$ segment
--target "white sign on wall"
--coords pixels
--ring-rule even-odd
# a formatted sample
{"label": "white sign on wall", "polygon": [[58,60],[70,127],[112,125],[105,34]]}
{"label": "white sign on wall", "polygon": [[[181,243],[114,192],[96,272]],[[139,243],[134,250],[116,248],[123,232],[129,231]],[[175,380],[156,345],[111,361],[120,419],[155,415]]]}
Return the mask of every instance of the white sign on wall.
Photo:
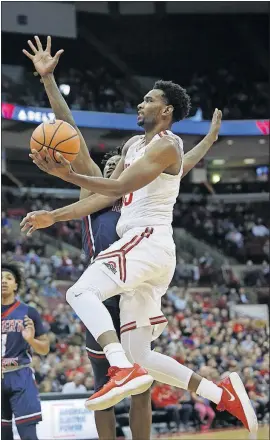
{"label": "white sign on wall", "polygon": [[[43,420],[37,426],[37,435],[39,439],[46,440],[61,440],[72,439],[76,440],[91,439],[97,439],[98,437],[94,417],[94,412],[87,410],[84,406],[85,399],[74,399],[70,400],[61,400],[41,401],[42,415]],[[14,435],[14,440],[20,440],[15,424],[13,425]]]}

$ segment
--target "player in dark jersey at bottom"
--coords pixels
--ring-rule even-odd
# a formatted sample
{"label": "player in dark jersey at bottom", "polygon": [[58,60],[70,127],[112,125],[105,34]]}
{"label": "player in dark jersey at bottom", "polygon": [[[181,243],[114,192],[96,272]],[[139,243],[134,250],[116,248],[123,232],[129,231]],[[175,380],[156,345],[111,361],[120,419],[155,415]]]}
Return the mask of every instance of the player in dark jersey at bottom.
{"label": "player in dark jersey at bottom", "polygon": [[13,263],[2,263],[1,269],[2,279],[2,294],[1,317],[2,335],[1,345],[2,353],[1,357],[2,365],[1,398],[2,403],[1,408],[1,432],[4,440],[13,440],[12,423],[12,416],[14,416],[16,424],[21,440],[37,440],[36,426],[38,422],[42,420],[40,399],[39,398],[33,370],[31,367],[31,352],[34,351],[38,354],[45,355],[49,352],[49,341],[44,329],[40,315],[35,308],[31,307],[16,299],[16,295],[22,286],[23,280],[20,270],[17,264]]}

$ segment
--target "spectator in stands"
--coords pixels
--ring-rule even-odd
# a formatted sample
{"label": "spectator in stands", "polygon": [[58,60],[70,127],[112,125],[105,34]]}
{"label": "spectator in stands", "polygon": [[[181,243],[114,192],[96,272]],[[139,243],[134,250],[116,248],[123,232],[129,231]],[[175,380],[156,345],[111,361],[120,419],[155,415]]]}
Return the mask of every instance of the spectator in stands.
{"label": "spectator in stands", "polygon": [[202,424],[201,427],[201,431],[205,431],[209,430],[212,424],[215,417],[215,411],[211,408],[209,400],[202,398],[194,393],[191,393],[193,401],[195,402],[195,409],[198,413]]}
{"label": "spectator in stands", "polygon": [[6,211],[2,211],[1,216],[1,228],[10,229],[11,226],[10,221],[7,217],[6,213],[4,212]]}
{"label": "spectator in stands", "polygon": [[179,431],[180,425],[180,421],[184,426],[188,426],[190,420],[192,415],[193,409],[192,405],[184,399],[180,404],[181,397],[183,397],[183,390],[175,389],[168,385],[163,384],[156,382],[152,390],[152,400],[154,404],[156,409],[161,409],[161,408],[167,412],[167,420],[168,428],[171,429],[172,427],[172,422],[174,422],[174,426],[178,432]]}
{"label": "spectator in stands", "polygon": [[62,389],[62,393],[65,394],[72,394],[85,393],[87,390],[85,385],[83,384],[84,380],[84,374],[79,372],[77,372],[72,382],[69,382],[64,385]]}
{"label": "spectator in stands", "polygon": [[93,377],[89,376],[85,378],[84,384],[88,393],[88,391],[93,391],[94,389],[94,381]]}
{"label": "spectator in stands", "polygon": [[257,237],[261,237],[268,236],[269,234],[269,229],[262,223],[262,219],[260,218],[259,217],[256,223],[252,228],[252,234]]}

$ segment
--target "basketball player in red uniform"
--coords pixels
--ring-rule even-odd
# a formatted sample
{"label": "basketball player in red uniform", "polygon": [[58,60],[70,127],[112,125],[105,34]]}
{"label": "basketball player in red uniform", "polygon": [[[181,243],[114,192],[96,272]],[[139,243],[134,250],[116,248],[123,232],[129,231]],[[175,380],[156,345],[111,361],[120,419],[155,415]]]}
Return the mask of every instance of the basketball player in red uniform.
{"label": "basketball player in red uniform", "polygon": [[[174,204],[178,195],[180,183],[183,172],[184,157],[182,140],[171,132],[171,124],[185,118],[189,112],[190,100],[185,90],[178,85],[168,81],[157,81],[138,107],[138,125],[143,126],[145,130],[145,136],[136,136],[128,141],[123,149],[122,157],[116,169],[115,178],[107,179],[80,175],[73,171],[69,163],[58,153],[59,164],[53,163],[47,154],[44,160],[37,152],[32,155],[34,163],[43,170],[85,189],[102,195],[108,198],[125,196],[117,231],[120,239],[99,255],[94,262],[67,293],[67,300],[101,346],[111,366],[110,373],[111,379],[103,388],[88,399],[86,406],[90,409],[104,409],[117,403],[127,396],[139,394],[151,386],[153,379],[189,390],[217,404],[219,410],[225,409],[235,416],[252,432],[257,432],[257,418],[241,380],[237,373],[232,373],[217,385],[201,377],[188,368],[165,355],[151,351],[151,341],[160,335],[167,322],[160,308],[161,298],[166,292],[175,268],[175,246],[173,241],[171,224]],[[121,346],[110,316],[102,302],[118,294],[121,295],[120,309],[122,329]],[[221,120],[221,113],[216,109],[215,118]],[[214,133],[212,141],[215,142],[218,133]]]}

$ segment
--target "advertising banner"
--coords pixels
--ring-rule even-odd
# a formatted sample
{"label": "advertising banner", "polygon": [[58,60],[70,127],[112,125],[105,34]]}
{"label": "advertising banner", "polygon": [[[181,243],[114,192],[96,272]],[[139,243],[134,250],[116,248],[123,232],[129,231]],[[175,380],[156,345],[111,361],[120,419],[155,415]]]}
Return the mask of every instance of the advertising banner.
{"label": "advertising banner", "polygon": [[[84,406],[85,399],[78,399],[74,398],[69,400],[57,400],[41,401],[42,415],[43,420],[37,426],[37,435],[39,439],[46,440],[65,440],[69,439],[80,440],[89,439],[87,440],[97,439],[98,437],[94,419],[94,412],[87,410]],[[14,435],[14,440],[20,440],[15,424],[13,425]]]}
{"label": "advertising banner", "polygon": [[[73,116],[76,123],[79,127],[103,129],[116,130],[126,130],[136,132],[144,131],[138,126],[136,114],[125,114],[109,113],[86,111],[72,111]],[[38,124],[54,119],[54,115],[50,108],[24,107],[15,105],[8,103],[2,103],[2,118]],[[231,121],[223,120],[220,132],[220,136],[257,136],[269,134],[269,120],[247,120]],[[199,135],[205,136],[209,129],[210,121],[198,120],[192,120],[192,118],[174,124],[172,129],[176,134]]]}

